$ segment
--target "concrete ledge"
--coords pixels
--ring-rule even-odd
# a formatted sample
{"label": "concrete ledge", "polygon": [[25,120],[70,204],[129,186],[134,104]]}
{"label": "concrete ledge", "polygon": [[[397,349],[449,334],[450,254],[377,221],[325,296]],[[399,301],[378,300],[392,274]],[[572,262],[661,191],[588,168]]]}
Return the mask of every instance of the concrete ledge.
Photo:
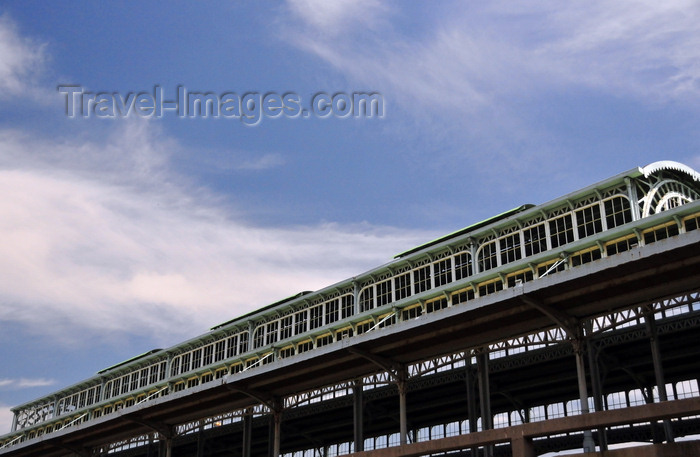
{"label": "concrete ledge", "polygon": [[590,456],[601,457],[683,457],[700,456],[700,442],[695,441],[686,442],[640,446],[614,450],[610,450],[605,452],[587,453],[586,457]]}
{"label": "concrete ledge", "polygon": [[[593,430],[598,428],[696,415],[700,414],[700,397],[686,399],[669,401],[614,410],[603,411],[502,428],[487,430],[428,441],[349,454],[354,457],[417,457],[430,454],[508,442],[512,443],[512,457],[535,457],[532,438],[585,430]],[[700,441],[661,445],[641,446],[602,453],[598,452],[585,454],[598,457],[677,457],[700,456]]]}

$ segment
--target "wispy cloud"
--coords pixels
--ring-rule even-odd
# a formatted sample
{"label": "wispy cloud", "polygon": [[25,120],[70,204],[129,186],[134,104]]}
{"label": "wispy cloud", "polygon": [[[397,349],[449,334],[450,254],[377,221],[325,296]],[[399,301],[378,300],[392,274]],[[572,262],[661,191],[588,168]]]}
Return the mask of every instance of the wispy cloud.
{"label": "wispy cloud", "polygon": [[294,14],[318,31],[326,35],[337,35],[346,33],[350,30],[357,29],[358,24],[363,28],[376,27],[378,21],[387,9],[386,5],[377,0],[341,0],[330,2],[322,0],[289,0],[289,7]]}
{"label": "wispy cloud", "polygon": [[333,66],[352,85],[373,87],[391,101],[395,132],[419,157],[431,153],[429,164],[442,174],[463,168],[466,159],[473,169],[500,170],[489,175],[489,186],[511,187],[515,177],[531,176],[533,184],[562,174],[561,169],[574,158],[561,152],[570,143],[559,123],[541,122],[542,113],[563,112],[559,121],[575,132],[574,118],[609,106],[591,104],[572,108],[571,103],[589,103],[585,98],[592,94],[608,100],[626,100],[656,109],[660,106],[682,107],[696,112],[700,98],[700,11],[695,0],[675,0],[668,2],[639,1],[567,3],[540,0],[521,5],[501,0],[485,3],[431,3],[419,20],[404,16],[400,8],[376,7],[372,2],[347,7],[350,17],[369,17],[372,21],[357,21],[343,33],[326,34],[312,2],[289,1],[288,12],[298,20],[291,26],[277,28],[285,41]]}
{"label": "wispy cloud", "polygon": [[44,45],[24,37],[20,34],[14,21],[6,15],[0,15],[0,99],[22,94],[26,96],[29,88],[36,81],[36,76],[43,67],[46,58],[44,50]]}
{"label": "wispy cloud", "polygon": [[[210,326],[299,291],[319,289],[386,261],[392,255],[435,235],[366,225],[344,226],[333,224],[287,227],[259,227],[247,221],[232,199],[227,200],[186,179],[171,167],[172,154],[183,150],[152,122],[133,120],[98,126],[98,134],[76,129],[72,137],[45,136],[31,127],[0,130],[0,238],[0,321],[15,323],[64,343],[88,336],[108,339],[128,333],[152,336],[155,344],[169,344],[204,331]],[[45,58],[42,48],[19,34],[11,19],[0,18],[0,75],[6,91],[19,92]],[[240,159],[234,169],[261,170],[284,164],[281,154],[270,153],[253,160]],[[315,23],[333,24],[335,13],[328,9]]]}
{"label": "wispy cloud", "polygon": [[51,386],[55,384],[55,380],[42,378],[33,379],[23,378],[14,379],[8,378],[0,378],[0,389],[20,389]]}
{"label": "wispy cloud", "polygon": [[264,170],[276,167],[283,165],[285,161],[282,155],[275,153],[267,154],[260,157],[243,161],[235,167],[240,170]]}
{"label": "wispy cloud", "polygon": [[0,247],[0,320],[21,323],[66,342],[78,334],[106,335],[127,332],[153,335],[159,341],[173,342],[198,333],[215,324],[296,292],[321,288],[388,260],[391,255],[435,235],[383,227],[324,225],[289,227],[259,227],[249,223],[232,206],[222,206],[220,198],[187,183],[169,169],[167,154],[161,144],[169,142],[150,125],[139,122],[126,125],[105,141],[58,141],[36,138],[14,131],[0,131],[0,229],[4,241]]}
{"label": "wispy cloud", "polygon": [[485,6],[466,5],[459,9],[452,4],[441,7],[435,4],[430,18],[406,31],[393,27],[375,28],[370,25],[378,20],[388,24],[399,19],[396,11],[373,4],[335,5],[332,17],[341,17],[343,6],[350,17],[374,18],[370,21],[356,23],[353,29],[319,41],[312,32],[327,29],[332,20],[325,20],[313,2],[291,0],[289,10],[306,24],[306,29],[287,29],[286,33],[300,47],[319,56],[354,80],[364,82],[382,81],[406,107],[443,110],[447,106],[459,112],[471,112],[497,102],[506,103],[509,97],[529,97],[551,89],[552,84],[595,87],[613,93],[648,99],[650,95],[660,100],[682,100],[686,97],[697,99],[700,95],[700,10],[694,0],[679,0],[661,3],[648,1],[594,2],[579,5],[544,1],[531,3],[519,9],[510,2],[492,2]]}

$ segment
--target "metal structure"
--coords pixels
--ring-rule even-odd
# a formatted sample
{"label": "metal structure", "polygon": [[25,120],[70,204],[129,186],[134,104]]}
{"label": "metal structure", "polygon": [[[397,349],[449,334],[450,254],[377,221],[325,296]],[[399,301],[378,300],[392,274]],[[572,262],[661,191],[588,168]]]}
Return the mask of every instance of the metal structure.
{"label": "metal structure", "polygon": [[639,440],[673,443],[676,435],[700,433],[695,415],[700,413],[697,331],[700,315],[700,174],[679,162],[659,162],[621,174],[539,206],[525,205],[403,253],[385,265],[315,292],[304,292],[215,327],[205,334],[165,350],[154,350],[108,368],[82,382],[13,409],[15,417],[11,433],[0,437],[0,455],[17,456],[111,455],[160,456],[278,455],[327,457],[360,452],[409,456],[460,450],[465,455],[532,455],[540,451],[581,447],[588,452],[611,443]]}

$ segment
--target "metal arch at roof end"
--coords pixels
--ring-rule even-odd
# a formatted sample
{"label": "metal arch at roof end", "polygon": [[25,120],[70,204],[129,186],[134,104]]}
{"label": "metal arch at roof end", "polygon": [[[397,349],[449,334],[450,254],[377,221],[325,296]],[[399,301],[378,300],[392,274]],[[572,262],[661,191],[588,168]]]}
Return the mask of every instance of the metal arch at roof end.
{"label": "metal arch at roof end", "polygon": [[700,181],[700,173],[687,165],[673,161],[665,160],[651,163],[641,168],[640,169],[646,179],[653,173],[664,170],[673,170],[688,174],[695,182]]}

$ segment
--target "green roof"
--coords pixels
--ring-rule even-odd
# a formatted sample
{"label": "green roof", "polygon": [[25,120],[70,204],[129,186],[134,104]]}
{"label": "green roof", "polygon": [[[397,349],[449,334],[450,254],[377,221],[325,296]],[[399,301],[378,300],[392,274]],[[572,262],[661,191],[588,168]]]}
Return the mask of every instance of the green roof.
{"label": "green roof", "polygon": [[400,258],[445,241],[465,234],[478,229],[487,225],[501,220],[535,206],[531,204],[525,204],[504,212],[497,215],[471,225],[431,241],[401,253],[394,256],[395,259]]}
{"label": "green roof", "polygon": [[123,365],[125,365],[138,359],[143,358],[158,352],[162,351],[162,349],[153,349],[146,352],[116,364],[101,370],[96,373],[102,374]]}
{"label": "green roof", "polygon": [[312,293],[312,291],[303,291],[296,294],[275,302],[271,304],[258,309],[215,326],[210,328],[210,330],[215,330],[223,327],[250,316],[257,313],[293,300],[305,295]]}

